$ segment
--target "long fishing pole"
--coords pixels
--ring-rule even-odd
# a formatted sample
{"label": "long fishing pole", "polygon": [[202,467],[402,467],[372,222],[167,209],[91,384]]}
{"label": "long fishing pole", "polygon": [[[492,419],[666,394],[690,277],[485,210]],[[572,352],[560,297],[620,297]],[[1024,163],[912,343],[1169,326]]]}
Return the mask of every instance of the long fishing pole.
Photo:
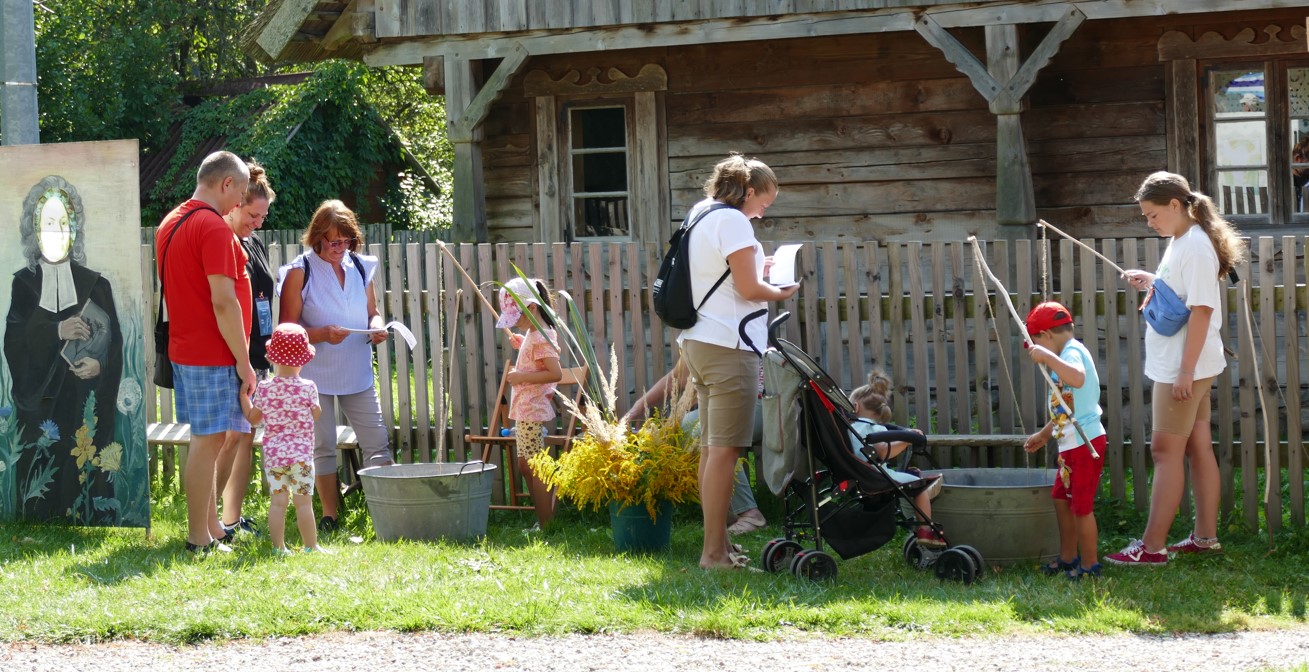
{"label": "long fishing pole", "polygon": [[[471,287],[475,288],[479,287],[467,271],[449,249],[444,241],[437,240],[437,245],[442,250],[465,279]],[[480,290],[474,292],[482,302],[490,313],[493,320],[499,320],[499,313],[492,304]],[[508,336],[512,338],[514,334],[511,329],[505,328],[501,330]]]}
{"label": "long fishing pole", "polygon": [[1102,254],[1089,245],[1055,227],[1044,220],[1039,220],[1036,224],[1037,228],[1047,229],[1054,232],[1090,252],[1097,257],[1116,270],[1122,275],[1126,273],[1126,271]]}
{"label": "long fishing pole", "polygon": [[[983,258],[979,242],[974,234],[966,239],[973,245],[975,262],[983,273],[999,289],[998,293],[1002,296],[1010,314],[1019,328],[1026,346],[1030,348],[1033,344],[1030,336],[1027,331],[1025,322],[1020,318],[1010,298],[1007,290],[997,277],[993,274]],[[1044,365],[1039,365],[1039,369],[1051,393],[1051,398],[1059,405],[1059,410],[1066,415],[1084,444],[1088,446],[1093,458],[1098,459],[1099,455],[1078,422],[1071,409],[1065,403],[1058,387]]]}

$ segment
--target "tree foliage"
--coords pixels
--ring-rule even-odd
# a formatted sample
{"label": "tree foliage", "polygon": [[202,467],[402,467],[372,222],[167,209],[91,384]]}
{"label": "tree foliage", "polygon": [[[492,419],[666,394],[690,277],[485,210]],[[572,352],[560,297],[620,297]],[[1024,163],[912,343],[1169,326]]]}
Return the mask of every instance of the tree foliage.
{"label": "tree foliage", "polygon": [[267,0],[46,0],[34,11],[42,142],[58,142],[139,138],[144,152],[157,148],[181,102],[184,81],[210,81],[264,74],[260,66],[241,51],[236,38],[241,27],[251,21]]}
{"label": "tree foliage", "polygon": [[[379,74],[358,63],[331,61],[320,64],[305,82],[258,89],[239,96],[209,100],[187,113],[173,163],[150,197],[145,221],[157,221],[165,211],[188,196],[194,186],[187,163],[205,139],[225,134],[229,150],[264,164],[279,198],[267,224],[274,228],[302,228],[320,201],[338,197],[355,207],[362,221],[385,222],[399,228],[409,228],[415,224],[442,225],[441,206],[429,191],[416,185],[417,177],[407,172],[382,173],[384,166],[402,164],[406,144],[382,117],[381,112],[397,112],[396,91],[404,92],[407,72]],[[434,115],[430,101],[409,112],[410,123],[421,129]],[[444,151],[440,142],[417,143],[428,159]],[[380,190],[386,212],[370,211],[368,195]],[[381,105],[373,102],[382,91]],[[444,139],[444,128],[434,129]]]}
{"label": "tree foliage", "polygon": [[[316,203],[325,198],[352,199],[368,188],[378,166],[395,157],[393,135],[439,185],[438,196],[411,171],[385,176],[384,212],[360,212],[366,221],[386,221],[399,228],[433,228],[450,224],[449,187],[453,154],[445,134],[443,101],[424,92],[419,70],[395,68],[368,69],[358,63],[317,63],[314,75],[302,84],[273,87],[231,98],[205,100],[192,109],[184,105],[185,93],[213,82],[272,74],[240,50],[239,34],[267,4],[267,0],[43,0],[35,11],[40,120],[43,143],[138,138],[144,155],[160,151],[173,123],[182,119],[185,129],[172,167],[143,204],[143,224],[153,225],[168,207],[189,195],[193,182],[178,172],[204,137],[228,136],[228,149],[266,164],[279,199],[269,223],[289,227],[303,226]],[[281,71],[305,70],[305,66],[292,64]]]}

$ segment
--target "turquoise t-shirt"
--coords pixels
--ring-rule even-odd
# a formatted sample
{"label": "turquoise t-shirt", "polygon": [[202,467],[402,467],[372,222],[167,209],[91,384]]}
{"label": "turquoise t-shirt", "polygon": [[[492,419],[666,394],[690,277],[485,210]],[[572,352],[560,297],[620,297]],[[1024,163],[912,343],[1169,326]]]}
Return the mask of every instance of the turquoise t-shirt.
{"label": "turquoise t-shirt", "polygon": [[[1071,391],[1073,415],[1085,434],[1087,442],[1107,433],[1101,421],[1102,409],[1099,404],[1099,379],[1095,364],[1089,350],[1078,340],[1074,338],[1069,340],[1060,354],[1061,359],[1071,364],[1078,365],[1085,371],[1085,379],[1081,388],[1066,387],[1052,370],[1051,375],[1062,391]],[[1075,428],[1070,423],[1056,430],[1056,436],[1060,452],[1076,448],[1084,443]],[[1058,408],[1052,399],[1051,408],[1052,416],[1058,416]]]}

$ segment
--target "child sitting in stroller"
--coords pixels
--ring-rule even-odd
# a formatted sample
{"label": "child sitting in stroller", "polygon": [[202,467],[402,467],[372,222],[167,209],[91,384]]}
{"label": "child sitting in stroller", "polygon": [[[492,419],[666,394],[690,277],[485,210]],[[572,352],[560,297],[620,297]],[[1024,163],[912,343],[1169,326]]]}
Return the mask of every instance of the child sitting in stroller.
{"label": "child sitting in stroller", "polygon": [[[875,460],[883,465],[889,476],[902,484],[916,481],[923,477],[916,473],[906,473],[886,466],[887,462],[902,454],[910,444],[903,441],[867,445],[863,439],[875,433],[887,431],[885,424],[891,419],[890,396],[891,381],[882,371],[874,370],[868,374],[868,384],[855,389],[849,397],[856,407],[858,418],[850,424],[856,438],[852,443],[856,457],[865,462]],[[940,475],[925,477],[936,482],[913,497],[914,503],[921,514],[915,514],[919,523],[915,533],[918,544],[926,548],[939,549],[948,546],[944,536],[926,523],[931,514],[930,499],[940,489]]]}

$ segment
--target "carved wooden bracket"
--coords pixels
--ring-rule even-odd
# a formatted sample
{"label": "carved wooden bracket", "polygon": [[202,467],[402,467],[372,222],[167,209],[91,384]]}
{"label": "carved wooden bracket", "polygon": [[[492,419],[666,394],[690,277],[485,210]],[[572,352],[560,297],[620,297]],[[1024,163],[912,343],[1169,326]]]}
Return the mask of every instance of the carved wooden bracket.
{"label": "carved wooden bracket", "polygon": [[584,81],[582,72],[575,70],[570,70],[558,80],[553,80],[544,70],[533,70],[524,76],[524,92],[526,96],[571,95],[587,95],[652,91],[662,91],[667,89],[667,73],[660,65],[648,64],[642,67],[636,76],[630,77],[617,68],[612,67],[605,71],[605,79],[601,80],[599,68],[591,68],[586,71]]}
{"label": "carved wooden bracket", "polygon": [[1051,61],[1063,42],[1068,39],[1086,18],[1085,14],[1073,6],[1069,6],[1051,31],[1045,37],[1012,78],[1002,82],[991,76],[984,64],[929,15],[923,14],[915,21],[914,28],[931,44],[939,49],[948,61],[954,64],[959,71],[968,76],[974,87],[988,102],[993,113],[1017,113],[1021,111],[1020,101],[1034,82],[1040,70]]}
{"label": "carved wooden bracket", "polygon": [[1252,28],[1245,28],[1229,40],[1217,32],[1207,32],[1194,41],[1185,33],[1178,31],[1170,31],[1163,34],[1158,42],[1159,61],[1229,57],[1257,57],[1261,56],[1306,53],[1306,26],[1297,24],[1288,28],[1277,25],[1268,25],[1261,30],[1263,38]]}

